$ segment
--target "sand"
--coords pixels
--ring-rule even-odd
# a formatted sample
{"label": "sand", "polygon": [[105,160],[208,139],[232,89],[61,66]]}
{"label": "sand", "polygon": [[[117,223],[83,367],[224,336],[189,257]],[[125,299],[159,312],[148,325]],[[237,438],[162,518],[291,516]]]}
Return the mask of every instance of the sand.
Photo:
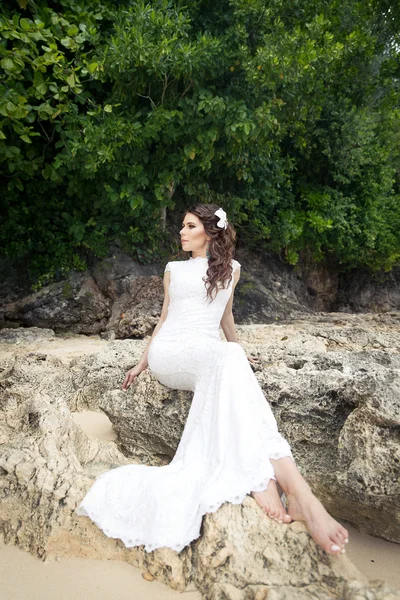
{"label": "sand", "polygon": [[175,600],[182,598],[189,600],[201,600],[201,594],[192,587],[181,593],[155,580],[150,582],[143,579],[141,571],[121,561],[107,560],[103,561],[77,558],[44,563],[39,559],[15,547],[6,546],[0,541],[0,600],[150,600]]}
{"label": "sand", "polygon": [[[200,599],[201,595],[191,586],[184,592],[175,591],[155,580],[150,582],[143,579],[141,571],[121,561],[97,560],[76,558],[45,562],[13,546],[7,546],[0,540],[0,579],[1,583],[0,600],[52,600],[110,600],[173,600],[179,597],[194,600]],[[347,554],[359,570],[371,580],[381,579],[396,587],[400,587],[400,545],[388,542],[359,532],[347,522],[340,521],[350,532],[350,541],[347,547]],[[57,356],[68,363],[71,358],[85,353],[94,352],[107,343],[96,336],[76,336],[68,339],[56,338],[56,340],[30,346],[29,350],[36,350]],[[73,413],[74,420],[91,436],[107,440],[116,439],[111,423],[106,415],[91,411]],[[0,356],[10,352],[10,345],[7,349],[2,345]],[[25,343],[21,353],[27,350]]]}

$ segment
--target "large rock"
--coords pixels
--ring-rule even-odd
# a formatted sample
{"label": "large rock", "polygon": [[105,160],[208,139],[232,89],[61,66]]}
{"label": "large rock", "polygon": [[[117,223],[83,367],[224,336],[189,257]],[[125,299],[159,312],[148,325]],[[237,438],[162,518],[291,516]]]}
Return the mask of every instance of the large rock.
{"label": "large rock", "polygon": [[[150,334],[160,315],[163,301],[163,288],[162,279],[165,265],[168,260],[187,260],[185,253],[147,265],[141,265],[116,249],[116,253],[96,263],[84,273],[71,272],[66,279],[46,286],[36,293],[29,293],[29,274],[15,268],[6,261],[0,261],[0,277],[2,284],[0,291],[0,327],[34,326],[52,328],[58,332],[67,331],[86,334],[103,332],[106,339],[143,338]],[[308,250],[302,252],[298,263],[294,268],[272,253],[258,254],[239,249],[236,257],[242,265],[240,280],[235,290],[234,315],[237,324],[272,323],[310,315],[314,311],[326,310],[349,311],[387,311],[400,309],[400,266],[388,273],[371,274],[362,270],[340,275],[340,266],[333,262],[316,263]]]}
{"label": "large rock", "polygon": [[10,301],[3,300],[0,313],[0,327],[20,326],[50,328],[59,333],[65,331],[88,334],[106,332],[106,337],[127,338],[143,338],[151,333],[158,321],[163,301],[163,285],[160,270],[156,265],[144,267],[139,265],[126,255],[122,254],[97,263],[92,270],[84,273],[71,272],[66,280],[48,285],[37,292],[15,298],[9,293]]}
{"label": "large rock", "polygon": [[[400,543],[400,369],[399,342],[400,316],[370,316],[342,315],[338,318],[326,315],[309,321],[303,320],[286,326],[238,326],[239,338],[248,351],[259,355],[261,364],[254,367],[259,382],[276,415],[280,429],[291,445],[300,470],[331,513],[352,523],[365,532]],[[108,415],[118,435],[118,444],[121,451],[147,464],[167,464],[176,451],[190,406],[192,393],[167,389],[153,379],[149,373],[141,373],[127,394],[118,389],[124,377],[120,370],[121,364],[131,366],[137,363],[145,347],[145,342],[135,352],[130,345],[127,355],[124,349],[126,342],[115,341],[100,353],[75,359],[71,367],[80,390],[80,407],[98,407]]]}
{"label": "large rock", "polygon": [[400,310],[400,266],[394,267],[390,272],[385,272],[381,271],[373,274],[365,270],[354,270],[343,273],[339,276],[339,284],[337,296],[331,306],[331,310],[337,310],[351,312],[365,312],[369,311],[380,312],[386,312]]}
{"label": "large rock", "polygon": [[53,329],[58,332],[67,330],[77,333],[93,334],[104,330],[111,314],[110,301],[100,291],[94,279],[83,274],[72,273],[66,281],[52,284],[38,291],[20,299],[8,303],[2,306],[2,317],[7,322],[14,322],[29,327],[33,326]]}
{"label": "large rock", "polygon": [[344,600],[360,600],[368,598],[394,599],[398,593],[380,582],[368,583],[360,579],[351,562],[338,557],[329,557],[321,550],[317,549],[302,523],[294,522],[288,527],[271,527],[262,510],[248,495],[239,507],[226,502],[215,515],[210,515],[205,519],[201,536],[193,546],[194,582],[207,600],[330,600],[335,597]]}
{"label": "large rock", "polygon": [[[29,352],[24,356],[12,356],[1,364],[0,432],[0,531],[7,544],[15,544],[45,560],[74,556],[123,560],[150,573],[158,580],[184,592],[189,583],[194,582],[205,599],[258,600],[263,598],[289,600],[317,599],[378,600],[400,598],[398,592],[381,582],[369,583],[345,556],[329,556],[316,546],[302,523],[282,526],[267,518],[252,498],[247,496],[242,505],[224,504],[216,513],[205,515],[201,536],[179,554],[166,548],[147,553],[140,547],[126,549],[121,541],[106,537],[90,519],[76,516],[74,510],[96,476],[106,470],[133,461],[119,452],[114,443],[90,439],[74,421],[67,404],[77,398],[76,374],[79,368],[76,360],[72,369],[54,357]],[[131,355],[127,347],[125,359],[122,343],[112,345],[111,369],[117,374],[114,358],[118,349],[120,370]],[[160,392],[160,386],[155,386],[149,374],[143,375],[148,381],[148,398]],[[127,394],[114,390],[114,395],[133,400],[135,390]]]}
{"label": "large rock", "polygon": [[[164,294],[162,277],[165,263],[141,266],[125,254],[117,254],[95,264],[93,268],[84,273],[71,272],[65,281],[51,284],[34,293],[26,295],[19,289],[19,295],[12,294],[8,286],[6,296],[0,294],[0,327],[33,326],[51,328],[58,332],[67,331],[88,334],[104,332],[106,338],[143,338],[151,334],[160,317]],[[237,287],[234,314],[237,322],[248,323],[273,322],[277,319],[288,318],[310,312],[314,303],[303,284],[291,269],[272,257],[267,261],[256,257],[247,260],[242,258],[242,277]]]}

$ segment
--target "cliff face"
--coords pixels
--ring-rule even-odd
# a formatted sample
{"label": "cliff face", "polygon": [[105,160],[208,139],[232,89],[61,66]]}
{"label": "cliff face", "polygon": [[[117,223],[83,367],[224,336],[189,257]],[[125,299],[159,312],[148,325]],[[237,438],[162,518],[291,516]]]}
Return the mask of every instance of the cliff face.
{"label": "cliff face", "polygon": [[[193,580],[205,598],[241,600],[270,598],[302,600],[307,598],[361,600],[395,599],[400,595],[381,582],[368,583],[345,556],[329,557],[315,545],[302,522],[282,526],[267,518],[250,495],[240,506],[225,504],[215,513],[204,517],[201,537],[178,555],[167,548],[146,554],[141,547],[127,550],[120,542],[106,537],[89,519],[76,516],[73,511],[97,475],[106,470],[133,462],[160,465],[168,463],[176,450],[190,406],[191,394],[162,387],[147,370],[141,374],[126,394],[120,390],[125,371],[139,360],[147,340],[98,341],[99,346],[77,357],[60,353],[60,340],[52,330],[31,329],[0,331],[1,384],[0,413],[0,531],[7,543],[13,543],[45,559],[54,555],[121,559],[147,570],[162,582],[182,591]],[[239,339],[248,352],[260,357],[255,373],[278,419],[280,429],[290,443],[299,468],[332,515],[354,523],[360,529],[400,543],[399,465],[400,461],[400,375],[399,344],[400,315],[323,315],[282,325],[238,325]],[[112,421],[117,436],[115,442],[90,439],[73,419],[73,412],[87,409],[104,411]]]}
{"label": "cliff face", "polygon": [[[0,327],[33,327],[51,328],[58,332],[68,331],[85,334],[102,334],[109,339],[142,338],[151,333],[159,318],[163,301],[163,288],[162,279],[165,263],[141,267],[126,255],[118,254],[95,264],[91,270],[84,273],[71,273],[66,280],[51,284],[34,293],[29,292],[17,273],[8,273],[0,292]],[[305,260],[295,268],[288,266],[272,255],[261,257],[238,252],[237,258],[242,265],[240,280],[235,290],[234,315],[237,324],[273,323],[313,315],[316,311],[385,312],[400,310],[400,267],[387,274],[368,275],[360,272],[339,276],[334,269],[309,263]]]}

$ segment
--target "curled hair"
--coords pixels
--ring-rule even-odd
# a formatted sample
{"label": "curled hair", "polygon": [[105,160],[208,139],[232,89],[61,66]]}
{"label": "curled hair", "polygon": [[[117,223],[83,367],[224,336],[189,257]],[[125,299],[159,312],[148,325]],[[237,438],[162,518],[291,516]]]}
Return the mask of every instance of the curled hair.
{"label": "curled hair", "polygon": [[[224,288],[227,288],[232,278],[232,261],[236,236],[236,232],[229,220],[229,216],[227,215],[228,224],[226,229],[217,226],[219,219],[218,215],[213,214],[221,207],[216,204],[195,204],[185,209],[184,216],[189,213],[196,215],[203,224],[205,232],[210,239],[208,247],[209,257],[207,273],[204,280],[210,302],[214,299],[220,289],[219,284]],[[214,298],[213,294],[215,290]]]}

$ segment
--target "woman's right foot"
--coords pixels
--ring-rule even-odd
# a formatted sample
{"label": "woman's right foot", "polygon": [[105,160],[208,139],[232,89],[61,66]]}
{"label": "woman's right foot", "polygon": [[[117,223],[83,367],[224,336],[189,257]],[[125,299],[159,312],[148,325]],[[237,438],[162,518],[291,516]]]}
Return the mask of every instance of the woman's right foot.
{"label": "woman's right foot", "polygon": [[288,512],[292,519],[305,521],[307,527],[312,537],[316,543],[322,547],[326,553],[336,555],[345,552],[345,546],[348,541],[349,535],[347,530],[330,515],[312,492],[310,488],[307,487],[294,495],[287,494],[287,498]]}
{"label": "woman's right foot", "polygon": [[252,491],[251,494],[256,501],[266,514],[279,523],[288,523],[292,521],[292,517],[288,515],[282,503],[275,480],[270,479],[266,490],[259,492]]}

